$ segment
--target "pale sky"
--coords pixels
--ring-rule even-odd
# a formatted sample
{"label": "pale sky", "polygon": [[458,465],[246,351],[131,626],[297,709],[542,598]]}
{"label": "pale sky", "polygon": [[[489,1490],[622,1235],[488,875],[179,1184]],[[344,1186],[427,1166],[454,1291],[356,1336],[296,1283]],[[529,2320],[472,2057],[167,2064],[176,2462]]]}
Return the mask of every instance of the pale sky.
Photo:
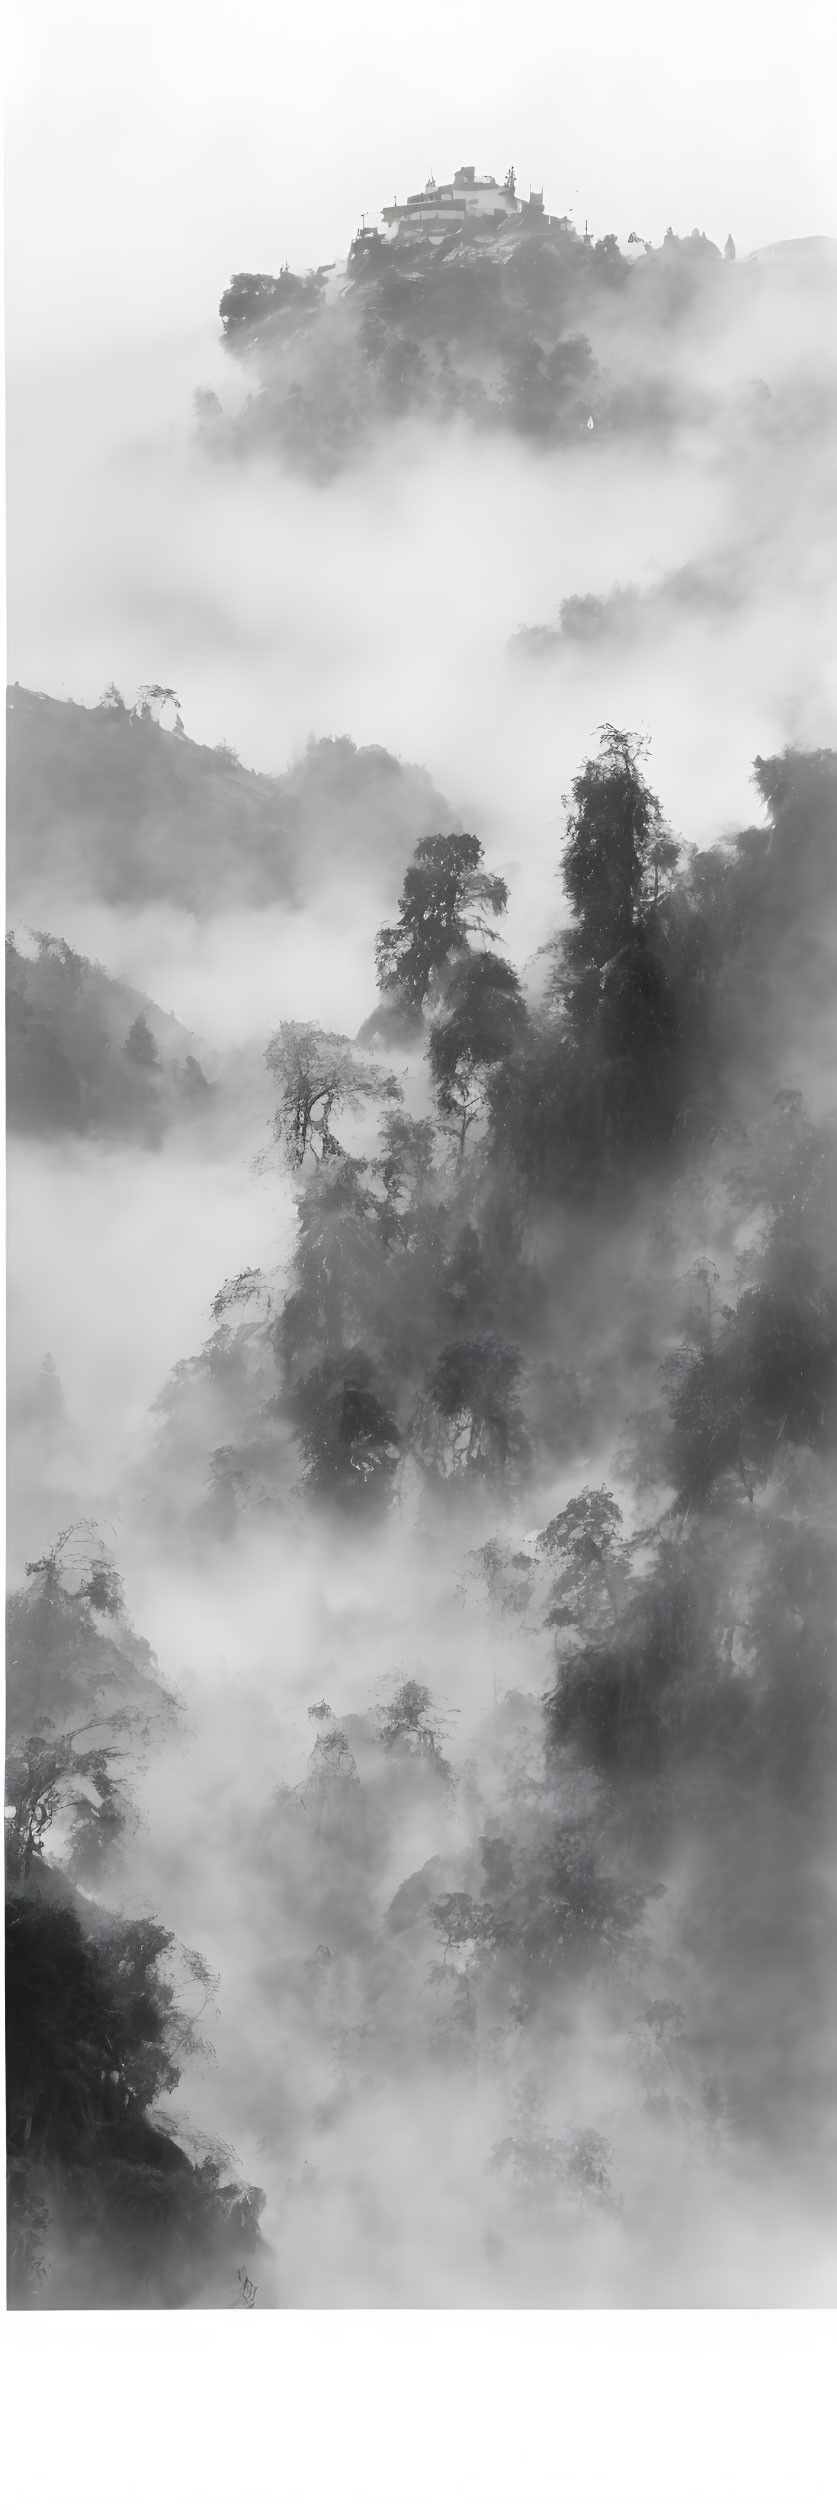
{"label": "pale sky", "polygon": [[721,244],[731,229],[740,253],[777,237],[837,232],[837,154],[833,146],[835,10],[814,0],[607,0],[571,9],[540,0],[424,0],[410,8],[385,0],[342,1],[199,0],[13,0],[8,73],[9,356],[12,371],[65,343],[101,351],[103,337],[169,335],[214,325],[219,295],[233,269],[306,267],[343,255],[363,212],[375,216],[385,200],[468,161],[501,178],[512,161],[521,187],[544,186],[547,207],[599,232],[703,228]]}

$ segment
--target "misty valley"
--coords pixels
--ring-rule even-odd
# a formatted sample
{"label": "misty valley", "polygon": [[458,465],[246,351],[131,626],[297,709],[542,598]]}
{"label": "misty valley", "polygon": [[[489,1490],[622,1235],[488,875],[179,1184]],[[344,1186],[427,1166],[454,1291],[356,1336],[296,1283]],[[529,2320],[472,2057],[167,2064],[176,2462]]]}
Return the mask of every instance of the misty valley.
{"label": "misty valley", "polygon": [[[6,1813],[9,2302],[14,2310],[823,2307],[835,2299],[835,1701],[837,757],[820,679],[829,587],[814,517],[829,467],[835,384],[824,319],[837,250],[820,238],[741,261],[700,236],[592,240],[469,167],[362,226],[345,265],[235,276],[222,299],[219,368],[245,376],[238,403],[201,386],[187,439],[199,507],[244,542],[255,512],[272,553],[299,498],[330,638],[356,657],[341,683],[327,636],[299,667],[308,726],[340,702],[332,727],[285,743],[281,693],[248,767],[228,738],[194,739],[185,687],[115,685],[83,702],[14,684],[8,692],[9,1564]],[[444,520],[457,508],[474,569],[506,494],[521,552],[482,577],[443,575]],[[360,562],[376,477],[392,525],[390,659],[372,527],[367,596]]]}

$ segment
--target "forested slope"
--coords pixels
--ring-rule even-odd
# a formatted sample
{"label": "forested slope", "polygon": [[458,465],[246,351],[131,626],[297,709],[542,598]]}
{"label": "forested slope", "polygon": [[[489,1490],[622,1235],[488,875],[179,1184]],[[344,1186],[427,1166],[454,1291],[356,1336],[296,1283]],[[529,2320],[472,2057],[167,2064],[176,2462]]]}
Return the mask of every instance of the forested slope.
{"label": "forested slope", "polygon": [[327,868],[337,868],[362,843],[364,860],[398,859],[399,850],[433,825],[441,800],[424,771],[403,766],[383,748],[358,749],[348,737],[311,742],[302,758],[282,775],[266,776],[244,768],[224,744],[209,750],[128,707],[115,691],[94,707],[83,707],[15,687],[8,697],[8,892],[13,911],[25,916],[28,896],[57,888],[127,906],[150,900],[168,900],[201,916],[231,908],[305,896]]}

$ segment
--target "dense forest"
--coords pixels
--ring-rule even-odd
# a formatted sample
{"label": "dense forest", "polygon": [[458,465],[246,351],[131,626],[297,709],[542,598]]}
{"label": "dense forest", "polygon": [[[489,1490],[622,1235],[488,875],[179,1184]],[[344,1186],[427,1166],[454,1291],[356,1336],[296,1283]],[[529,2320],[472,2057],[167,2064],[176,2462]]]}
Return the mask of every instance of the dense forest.
{"label": "dense forest", "polygon": [[[369,935],[370,1013],[353,1040],[312,1019],[282,1019],[263,1048],[271,1111],[258,1174],[280,1178],[293,1215],[273,1268],[246,1263],[217,1289],[205,1344],[169,1376],[118,1497],[127,1537],[216,1578],[293,1577],[307,1559],[345,1598],[321,1623],[320,1672],[269,1756],[248,1741],[249,1699],[229,1690],[230,1790],[206,1796],[239,1970],[231,2096],[271,2191],[270,2240],[258,2232],[261,2197],[223,2145],[166,2108],[180,2080],[197,2108],[217,1981],[156,1916],[133,1914],[149,1770],[175,1755],[183,1711],[127,1613],[116,1539],[81,1522],[53,1538],[10,1601],[8,1751],[10,2235],[16,2307],[334,2306],[406,2298],[432,2306],[679,2298],[677,2242],[693,2257],[685,2297],[718,2299],[710,2224],[747,2213],[766,2186],[777,2222],[814,2223],[833,2206],[834,1459],[837,1418],[834,1129],[830,1106],[837,755],[793,748],[754,762],[755,824],[700,848],[677,839],[641,740],[608,723],[564,796],[560,919],[523,970],[503,950],[509,888],[475,832],[426,818],[428,793],[379,753],[353,753],[350,773],[395,801],[386,859],[401,858],[387,921]],[[12,1090],[32,1091],[33,1058],[67,1124],[86,1023],[104,1022],[107,979],[42,935],[34,958],[11,952]],[[178,1033],[158,1044],[141,1009],[112,1057],[103,1124],[149,1128],[148,1090],[188,1086]],[[177,1797],[183,1844],[162,1861],[173,1894],[198,1832]],[[280,1690],[296,1646],[291,1608],[274,1636]],[[268,781],[223,765],[254,812]],[[101,741],[145,738],[112,708]],[[212,791],[211,754],[196,753],[188,771]],[[605,252],[595,285],[626,285]]]}
{"label": "dense forest", "polygon": [[[541,201],[512,215],[469,219],[443,236],[402,224],[391,234],[363,225],[344,264],[306,273],[235,273],[219,302],[224,345],[248,381],[241,407],[226,411],[219,392],[203,388],[195,395],[197,432],[215,455],[268,452],[313,477],[328,478],[368,454],[407,421],[511,437],[546,452],[581,440],[654,438],[663,450],[676,429],[741,423],[765,441],[797,434],[806,414],[797,389],[776,395],[757,374],[731,390],[716,350],[757,324],[763,295],[783,274],[754,257],[738,262],[731,236],[723,250],[702,232],[622,248],[615,235],[580,236],[569,218],[547,215]],[[800,281],[800,257],[789,247],[791,283]],[[824,238],[812,241],[826,256],[835,249]]]}

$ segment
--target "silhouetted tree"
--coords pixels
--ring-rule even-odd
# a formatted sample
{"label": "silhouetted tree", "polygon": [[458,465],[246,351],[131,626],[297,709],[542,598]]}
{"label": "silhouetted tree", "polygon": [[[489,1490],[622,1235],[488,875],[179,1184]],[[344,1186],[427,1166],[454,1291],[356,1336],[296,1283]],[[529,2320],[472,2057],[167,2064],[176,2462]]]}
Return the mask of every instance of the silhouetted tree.
{"label": "silhouetted tree", "polygon": [[659,804],[640,771],[638,748],[628,735],[606,726],[597,756],[574,781],[562,873],[574,918],[553,947],[552,1001],[489,1079],[493,1142],[538,1191],[577,1191],[595,1176],[615,1178],[632,1162],[663,1157],[679,1135],[684,1149],[708,1114],[697,1102],[696,1074],[711,1071],[706,1045],[710,1016],[706,919],[685,878],[677,879],[679,849],[665,825]]}
{"label": "silhouetted tree", "polygon": [[455,961],[447,974],[439,1007],[431,1026],[429,1046],[430,1068],[440,1115],[451,1126],[462,1157],[468,1131],[485,1109],[485,1075],[518,1045],[526,1027],[526,1013],[518,977],[510,965],[486,950]]}
{"label": "silhouetted tree", "polygon": [[429,1119],[414,1119],[399,1111],[385,1116],[380,1129],[381,1150],[371,1169],[384,1185],[386,1200],[378,1221],[387,1245],[410,1242],[428,1200],[434,1165],[434,1127]]}
{"label": "silhouetted tree", "polygon": [[391,1697],[381,1709],[377,1719],[379,1738],[388,1752],[419,1759],[440,1776],[448,1776],[448,1766],[441,1748],[443,1726],[428,1686],[409,1676],[395,1688]]}
{"label": "silhouetted tree", "polygon": [[586,1625],[617,1610],[620,1590],[620,1547],[621,1512],[609,1491],[584,1489],[540,1532],[537,1548],[555,1572],[549,1600],[548,1621],[556,1627],[568,1624]]}
{"label": "silhouetted tree", "polygon": [[183,1082],[184,1094],[196,1105],[205,1104],[210,1096],[211,1086],[206,1077],[198,1060],[190,1054],[185,1057]]}
{"label": "silhouetted tree", "polygon": [[380,1502],[387,1497],[399,1458],[401,1439],[397,1421],[378,1386],[375,1365],[362,1350],[335,1351],[296,1383],[291,1399],[291,1410],[312,1491],[348,1507]]}
{"label": "silhouetted tree", "polygon": [[646,908],[656,906],[676,867],[680,849],[665,824],[660,805],[640,771],[640,745],[627,734],[608,724],[602,731],[598,757],[587,762],[572,784],[572,803],[567,822],[567,841],[562,861],[562,877],[575,920],[563,943],[562,958],[569,972],[579,978],[593,968],[601,970],[628,944]]}
{"label": "silhouetted tree", "polygon": [[[171,1935],[153,1920],[114,1918],[84,1902],[51,1870],[27,1888],[13,1882],[7,1901],[6,1949],[8,2200],[11,2305],[125,2306],[188,2306],[207,2271],[257,2241],[262,2192],[235,2181],[212,2152],[198,2164],[148,2115],[156,2099],[175,2088],[186,2060],[200,2055],[202,2042],[177,2001],[178,1952]],[[57,2295],[50,2288],[49,2250],[53,2229],[65,2264]],[[186,1955],[186,1973],[207,1981],[205,1967]]]}
{"label": "silhouetted tree", "polygon": [[7,1855],[11,1871],[26,1878],[43,1855],[47,1835],[60,1817],[71,1867],[88,1880],[100,1871],[132,1815],[133,1782],[154,1736],[171,1723],[176,1703],[160,1681],[153,1655],[126,1618],[119,1576],[91,1528],[82,1526],[63,1534],[46,1556],[30,1566],[28,1586],[10,1597],[7,1619]]}
{"label": "silhouetted tree", "polygon": [[318,1736],[308,1762],[306,1777],[300,1792],[300,1801],[313,1814],[317,1836],[321,1835],[325,1825],[339,1815],[346,1798],[346,1791],[359,1785],[357,1766],[344,1732],[332,1722]]}
{"label": "silhouetted tree", "polygon": [[124,1052],[133,1064],[145,1071],[157,1071],[162,1067],[158,1048],[144,1013],[139,1013],[133,1023],[125,1040]]}
{"label": "silhouetted tree", "polygon": [[[492,1334],[477,1339],[447,1344],[440,1353],[427,1390],[431,1412],[419,1429],[420,1448],[426,1439],[441,1471],[492,1477],[505,1471],[514,1461],[522,1461],[527,1449],[523,1418],[516,1392],[522,1364],[519,1352]],[[434,1413],[443,1433],[433,1435],[432,1420]]]}
{"label": "silhouetted tree", "polygon": [[488,917],[504,913],[509,898],[506,883],[499,877],[486,874],[482,869],[483,847],[475,835],[434,835],[420,840],[404,879],[397,924],[381,928],[375,945],[380,990],[398,996],[415,1016],[421,1012],[433,981],[454,952],[467,948],[472,933],[495,939]]}

